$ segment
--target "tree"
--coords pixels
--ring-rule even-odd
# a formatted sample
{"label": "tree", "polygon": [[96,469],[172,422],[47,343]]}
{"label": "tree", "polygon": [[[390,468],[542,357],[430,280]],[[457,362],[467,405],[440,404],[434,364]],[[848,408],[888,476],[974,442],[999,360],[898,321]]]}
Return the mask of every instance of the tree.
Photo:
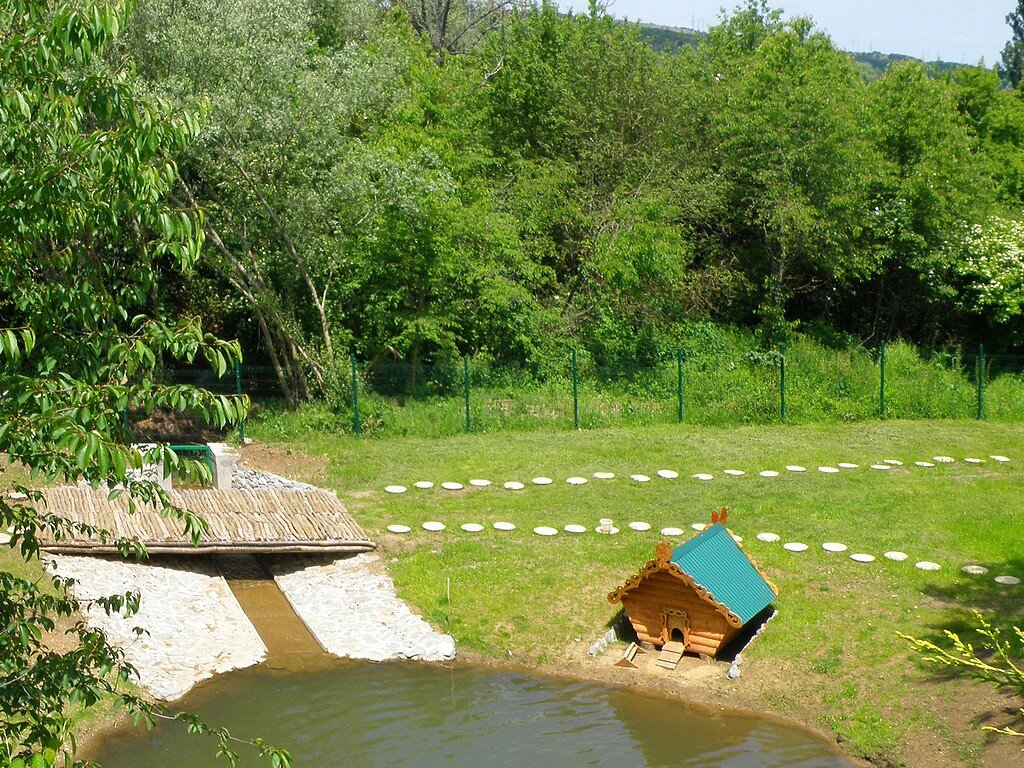
{"label": "tree", "polygon": [[[199,133],[201,114],[137,98],[130,61],[106,67],[99,56],[126,25],[133,3],[90,0],[4,0],[0,5],[0,155],[0,409],[0,453],[6,464],[50,481],[108,486],[112,495],[127,494],[133,504],[180,520],[195,540],[205,532],[205,523],[187,510],[173,508],[159,486],[138,477],[144,462],[157,462],[186,476],[203,476],[201,465],[180,460],[163,444],[143,455],[132,447],[119,415],[127,408],[188,410],[222,426],[245,416],[247,402],[188,387],[159,385],[153,378],[158,354],[189,360],[203,356],[220,374],[238,354],[238,347],[209,336],[195,318],[169,320],[152,312],[151,291],[159,263],[166,269],[188,270],[199,258],[203,224],[197,213],[168,206],[165,201],[177,175],[173,160]],[[74,712],[108,698],[148,721],[161,717],[184,719],[191,730],[215,733],[222,753],[231,757],[231,736],[185,714],[171,715],[123,687],[134,671],[104,636],[81,621],[68,581],[40,568],[42,536],[61,538],[88,531],[40,505],[40,494],[16,481],[0,497],[0,528],[12,531],[0,568],[0,765],[38,768],[53,765],[62,753],[68,765],[75,761]],[[105,610],[132,612],[139,596],[129,593],[100,599]],[[291,762],[286,752],[255,742],[275,767]],[[58,630],[70,636],[70,650],[55,651],[47,636]],[[145,556],[137,541],[120,540],[116,543],[124,555]]]}
{"label": "tree", "polygon": [[1006,16],[1006,23],[1011,27],[1012,37],[1004,47],[1001,56],[1000,74],[1005,82],[1012,88],[1017,88],[1024,74],[1024,0],[1018,0],[1015,10]]}
{"label": "tree", "polygon": [[486,33],[499,28],[509,15],[527,10],[533,3],[529,0],[384,0],[385,7],[402,7],[416,31],[425,38],[443,62],[444,55],[465,52],[477,44]]}

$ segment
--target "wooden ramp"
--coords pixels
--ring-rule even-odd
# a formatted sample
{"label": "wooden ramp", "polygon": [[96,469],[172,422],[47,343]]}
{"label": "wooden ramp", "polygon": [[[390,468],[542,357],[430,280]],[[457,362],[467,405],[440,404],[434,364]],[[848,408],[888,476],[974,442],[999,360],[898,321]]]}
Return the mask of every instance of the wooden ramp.
{"label": "wooden ramp", "polygon": [[671,670],[675,670],[684,653],[685,648],[682,642],[675,641],[671,641],[664,644],[656,661],[657,666]]}
{"label": "wooden ramp", "polygon": [[[353,553],[371,550],[376,547],[333,493],[322,490],[304,491],[187,489],[170,491],[170,500],[173,505],[193,512],[206,521],[210,529],[197,548],[186,535],[182,522],[164,518],[151,506],[139,505],[135,514],[130,514],[126,495],[110,501],[107,490],[66,487],[45,490],[46,511],[69,520],[107,531],[115,538],[137,539],[145,544],[150,553],[201,554],[233,552],[242,553]],[[43,539],[43,549],[58,553],[101,554],[119,551],[111,542],[103,542],[98,535],[82,535],[66,540]]]}

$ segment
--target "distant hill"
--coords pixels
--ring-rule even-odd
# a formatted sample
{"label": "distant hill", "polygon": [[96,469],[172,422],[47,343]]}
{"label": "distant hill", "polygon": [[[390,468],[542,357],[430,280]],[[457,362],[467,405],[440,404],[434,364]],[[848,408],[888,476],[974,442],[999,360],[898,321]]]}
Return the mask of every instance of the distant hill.
{"label": "distant hill", "polygon": [[[696,47],[700,41],[706,39],[706,33],[688,28],[652,24],[640,22],[641,36],[648,41],[655,50],[673,53],[684,47]],[[921,61],[914,57],[902,54],[873,52],[850,52],[863,76],[868,80],[878,79],[890,64],[906,60]],[[959,63],[937,60],[926,63],[932,71],[944,72],[964,66]]]}

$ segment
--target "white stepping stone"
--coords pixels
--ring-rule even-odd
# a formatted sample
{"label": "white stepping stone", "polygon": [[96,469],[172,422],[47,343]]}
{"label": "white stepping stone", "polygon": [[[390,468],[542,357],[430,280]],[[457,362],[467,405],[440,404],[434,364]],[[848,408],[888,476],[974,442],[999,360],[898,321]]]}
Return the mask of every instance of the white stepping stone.
{"label": "white stepping stone", "polygon": [[847,545],[841,543],[835,542],[827,542],[822,544],[822,547],[825,551],[835,553],[843,552],[848,549]]}
{"label": "white stepping stone", "polygon": [[391,524],[387,526],[387,530],[392,533],[399,534],[403,534],[408,533],[412,530],[409,526],[400,524]]}
{"label": "white stepping stone", "polygon": [[442,488],[453,491],[462,490],[464,486],[457,482],[443,482],[441,485]]}
{"label": "white stepping stone", "polygon": [[470,533],[478,533],[484,530],[484,526],[480,524],[476,523],[465,523],[460,526],[463,531]]}
{"label": "white stepping stone", "polygon": [[842,469],[856,469],[860,466],[854,463],[845,462],[841,462],[836,465]]}
{"label": "white stepping stone", "polygon": [[984,575],[988,573],[989,569],[983,566],[975,565],[964,565],[961,570],[965,573],[972,575]]}
{"label": "white stepping stone", "polygon": [[995,461],[1003,463],[1010,462],[1010,460],[1008,457],[1001,455],[991,455],[990,458]]}
{"label": "white stepping stone", "polygon": [[642,474],[633,474],[629,476],[633,480],[640,483],[645,483],[650,481],[650,477]]}
{"label": "white stepping stone", "polygon": [[430,481],[418,481],[414,484],[417,489],[429,489],[434,487],[434,483]]}
{"label": "white stepping stone", "polygon": [[538,486],[544,486],[551,485],[553,481],[550,477],[539,476],[532,479],[532,483]]}
{"label": "white stepping stone", "polygon": [[984,459],[970,457],[964,459],[965,463],[978,464],[984,463]]}
{"label": "white stepping stone", "polygon": [[588,482],[586,478],[578,476],[569,477],[566,482],[571,485],[582,485]]}
{"label": "white stepping stone", "polygon": [[1002,585],[1017,585],[1021,583],[1020,579],[1016,577],[1008,575],[994,577],[994,581]]}
{"label": "white stepping stone", "polygon": [[760,477],[770,478],[779,477],[779,472],[772,470],[767,470],[759,472]]}
{"label": "white stepping stone", "polygon": [[704,473],[698,473],[691,476],[696,479],[703,481],[710,481],[714,479],[714,477],[712,474]]}
{"label": "white stepping stone", "polygon": [[850,559],[860,563],[869,563],[875,561],[875,557],[872,555],[864,553],[855,553],[850,555]]}
{"label": "white stepping stone", "polygon": [[565,526],[563,530],[568,533],[577,534],[585,533],[587,531],[586,527],[578,524],[570,524]]}
{"label": "white stepping stone", "polygon": [[873,464],[869,466],[871,469],[881,471],[886,471],[891,469],[891,466],[887,464]]}
{"label": "white stepping stone", "polygon": [[818,471],[822,473],[829,474],[838,474],[840,470],[838,468],[829,466],[822,466],[818,467]]}
{"label": "white stepping stone", "polygon": [[936,465],[934,463],[926,461],[916,461],[915,464],[916,466],[924,468],[932,468]]}
{"label": "white stepping stone", "polygon": [[757,533],[757,539],[763,542],[770,543],[778,542],[780,540],[780,536],[774,533],[768,532]]}
{"label": "white stepping stone", "polygon": [[446,526],[442,523],[437,521],[427,521],[422,524],[422,529],[433,532],[439,532],[445,530]]}
{"label": "white stepping stone", "polygon": [[614,473],[608,472],[594,472],[592,476],[596,479],[605,480],[609,480],[615,477]]}
{"label": "white stepping stone", "polygon": [[805,472],[806,468],[802,466],[798,465],[788,465],[784,468],[788,471],[798,473]]}
{"label": "white stepping stone", "polygon": [[661,529],[660,534],[664,536],[668,536],[673,537],[682,536],[684,533],[683,529],[676,527],[668,527]]}
{"label": "white stepping stone", "polygon": [[734,469],[725,469],[722,473],[732,477],[741,477],[745,475],[745,471]]}
{"label": "white stepping stone", "polygon": [[651,526],[649,523],[640,521],[633,521],[628,524],[629,528],[635,531],[642,532],[650,530]]}
{"label": "white stepping stone", "polygon": [[783,548],[791,552],[803,552],[808,549],[808,545],[803,543],[795,542],[790,542],[783,545]]}
{"label": "white stepping stone", "polygon": [[659,469],[656,473],[658,476],[664,479],[675,479],[679,477],[678,472],[673,470],[663,469]]}
{"label": "white stepping stone", "polygon": [[908,555],[906,553],[899,551],[887,551],[882,555],[886,558],[893,561],[900,562],[904,561],[908,559]]}
{"label": "white stepping stone", "polygon": [[596,533],[604,535],[614,535],[618,533],[619,529],[613,526],[612,528],[605,529],[599,526],[594,529]]}
{"label": "white stepping stone", "polygon": [[953,457],[945,456],[934,456],[933,460],[938,463],[955,463],[955,459]]}
{"label": "white stepping stone", "polygon": [[401,494],[407,492],[407,487],[400,485],[387,485],[384,490],[389,493],[394,494]]}
{"label": "white stepping stone", "polygon": [[558,533],[557,529],[551,527],[545,526],[538,526],[533,529],[533,532],[538,535],[545,536],[553,536]]}
{"label": "white stepping stone", "polygon": [[692,530],[700,532],[706,529],[708,525],[704,523],[694,523],[690,526]]}
{"label": "white stepping stone", "polygon": [[513,523],[505,521],[500,521],[493,523],[493,528],[499,531],[507,532],[512,531],[516,529],[516,527]]}
{"label": "white stepping stone", "polygon": [[891,466],[902,466],[904,465],[902,461],[894,459],[884,459],[882,463],[887,464]]}
{"label": "white stepping stone", "polygon": [[509,490],[522,490],[526,487],[523,483],[516,481],[509,481],[505,482],[503,487]]}
{"label": "white stepping stone", "polygon": [[743,542],[743,538],[740,536],[733,534],[732,537],[734,541],[738,544]]}
{"label": "white stepping stone", "polygon": [[469,482],[470,485],[476,487],[486,487],[492,484],[490,480],[484,479],[471,479]]}
{"label": "white stepping stone", "polygon": [[941,569],[941,565],[937,563],[929,561],[920,561],[915,563],[915,567],[921,570],[928,571],[937,571]]}

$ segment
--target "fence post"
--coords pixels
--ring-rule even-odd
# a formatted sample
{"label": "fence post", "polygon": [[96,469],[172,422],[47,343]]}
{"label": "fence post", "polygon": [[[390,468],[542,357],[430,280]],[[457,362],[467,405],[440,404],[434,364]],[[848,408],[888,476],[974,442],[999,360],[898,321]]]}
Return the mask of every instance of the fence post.
{"label": "fence post", "polygon": [[979,344],[978,354],[976,362],[976,377],[977,399],[977,420],[982,420],[984,417],[984,382],[985,378],[984,367],[984,348],[982,344]]}
{"label": "fence post", "polygon": [[464,356],[464,390],[465,412],[465,430],[467,433],[471,432],[470,394],[470,379],[469,356]]}
{"label": "fence post", "polygon": [[358,435],[361,434],[361,429],[359,411],[359,398],[358,373],[356,357],[353,352],[350,356],[352,389],[353,417],[353,426],[354,434]]}
{"label": "fence post", "polygon": [[684,389],[683,366],[683,354],[682,350],[677,350],[677,378],[678,424],[684,423],[685,416],[684,403]]}
{"label": "fence post", "polygon": [[886,380],[885,376],[886,360],[886,343],[883,341],[880,346],[880,354],[879,358],[880,366],[880,381],[879,404],[879,416],[883,421],[886,417],[886,401],[885,397],[886,391]]}
{"label": "fence post", "polygon": [[[241,365],[240,360],[236,360],[234,367],[235,388],[237,396],[241,396],[243,393],[241,378]],[[240,445],[244,445],[246,437],[245,432],[245,419],[241,419],[238,426],[239,438]]]}
{"label": "fence post", "polygon": [[573,348],[571,353],[572,375],[573,407],[574,427],[577,431],[580,429],[579,422],[578,383],[577,349]]}
{"label": "fence post", "polygon": [[787,346],[783,344],[780,351],[780,415],[781,421],[785,421],[787,412],[786,401],[786,362]]}

